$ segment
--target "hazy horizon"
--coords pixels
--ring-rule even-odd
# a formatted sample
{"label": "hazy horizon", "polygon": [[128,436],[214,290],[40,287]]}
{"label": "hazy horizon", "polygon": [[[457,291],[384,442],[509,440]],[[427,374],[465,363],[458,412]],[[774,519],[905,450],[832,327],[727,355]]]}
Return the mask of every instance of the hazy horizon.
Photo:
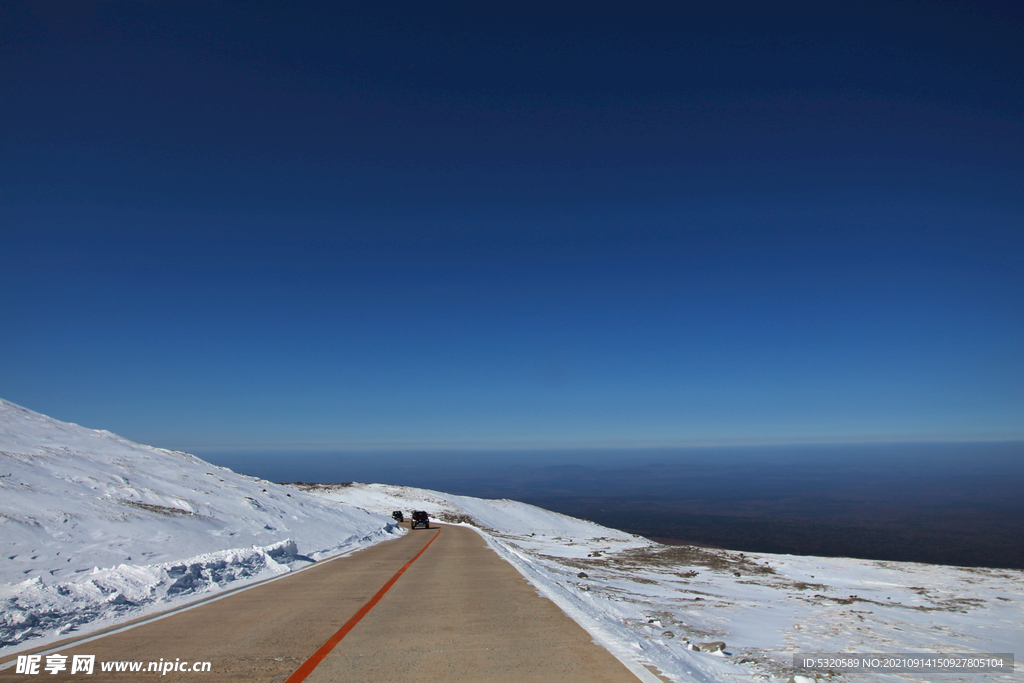
{"label": "hazy horizon", "polygon": [[[274,481],[303,481],[309,483],[341,483],[351,481],[370,483],[395,483],[429,488],[425,481],[468,480],[483,474],[490,476],[510,471],[572,465],[592,469],[612,469],[626,467],[648,467],[663,464],[767,465],[774,464],[805,464],[820,467],[850,468],[856,465],[895,470],[923,467],[940,467],[943,471],[998,470],[1024,473],[1024,440],[1023,441],[806,444],[637,448],[513,449],[425,449],[360,451],[271,449],[196,450],[191,452],[213,464],[225,466],[238,472]],[[439,467],[448,468],[449,474],[437,471]],[[413,477],[401,482],[396,477]]]}

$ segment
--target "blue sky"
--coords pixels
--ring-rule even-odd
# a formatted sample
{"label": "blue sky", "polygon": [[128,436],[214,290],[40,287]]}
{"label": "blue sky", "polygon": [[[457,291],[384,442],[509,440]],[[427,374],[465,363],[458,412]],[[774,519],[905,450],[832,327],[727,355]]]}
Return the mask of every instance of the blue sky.
{"label": "blue sky", "polygon": [[881,4],[841,10],[735,4],[702,10],[499,9],[440,3],[397,3],[378,8],[340,9],[333,4],[123,3],[48,5],[6,2],[2,11],[0,179],[0,396],[41,412],[160,446],[185,449],[561,448],[1024,438],[1024,68],[1021,11],[976,3]]}

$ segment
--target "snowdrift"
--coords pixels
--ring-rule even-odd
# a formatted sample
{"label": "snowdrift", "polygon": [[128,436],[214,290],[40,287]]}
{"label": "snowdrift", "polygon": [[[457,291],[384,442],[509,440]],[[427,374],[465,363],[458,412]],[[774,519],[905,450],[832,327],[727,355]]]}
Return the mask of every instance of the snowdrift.
{"label": "snowdrift", "polygon": [[84,627],[97,628],[116,618],[128,618],[305,566],[315,560],[348,552],[402,533],[389,518],[217,467],[191,455],[137,444],[113,434],[58,421],[0,399],[0,574],[0,648],[44,637],[52,639]]}

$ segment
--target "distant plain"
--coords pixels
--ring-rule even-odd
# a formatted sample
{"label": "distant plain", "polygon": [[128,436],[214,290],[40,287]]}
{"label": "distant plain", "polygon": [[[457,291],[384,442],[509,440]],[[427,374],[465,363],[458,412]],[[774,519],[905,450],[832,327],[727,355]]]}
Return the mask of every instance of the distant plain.
{"label": "distant plain", "polygon": [[690,544],[750,551],[1024,569],[1024,442],[898,444],[613,450],[513,451],[433,451],[357,453],[301,452],[236,452],[196,453],[202,457],[244,473],[278,481],[322,482],[367,481],[424,487],[455,494],[519,500],[668,543]]}

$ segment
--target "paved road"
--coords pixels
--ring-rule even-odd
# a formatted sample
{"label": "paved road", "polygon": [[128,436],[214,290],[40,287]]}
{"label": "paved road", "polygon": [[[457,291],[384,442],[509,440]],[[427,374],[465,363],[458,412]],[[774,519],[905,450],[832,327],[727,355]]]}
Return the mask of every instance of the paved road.
{"label": "paved road", "polygon": [[[438,538],[306,679],[309,683],[356,681],[361,683],[506,682],[636,683],[637,679],[552,603],[539,595],[516,570],[496,555],[472,529],[443,525]],[[297,574],[136,628],[59,651],[66,655],[95,654],[97,662],[113,660],[164,661],[211,661],[211,673],[100,673],[98,663],[94,674],[17,676],[13,668],[0,672],[0,681],[63,680],[261,681],[282,683],[369,601],[383,585],[439,532],[417,529],[400,539],[382,543],[345,558],[321,563]]]}

